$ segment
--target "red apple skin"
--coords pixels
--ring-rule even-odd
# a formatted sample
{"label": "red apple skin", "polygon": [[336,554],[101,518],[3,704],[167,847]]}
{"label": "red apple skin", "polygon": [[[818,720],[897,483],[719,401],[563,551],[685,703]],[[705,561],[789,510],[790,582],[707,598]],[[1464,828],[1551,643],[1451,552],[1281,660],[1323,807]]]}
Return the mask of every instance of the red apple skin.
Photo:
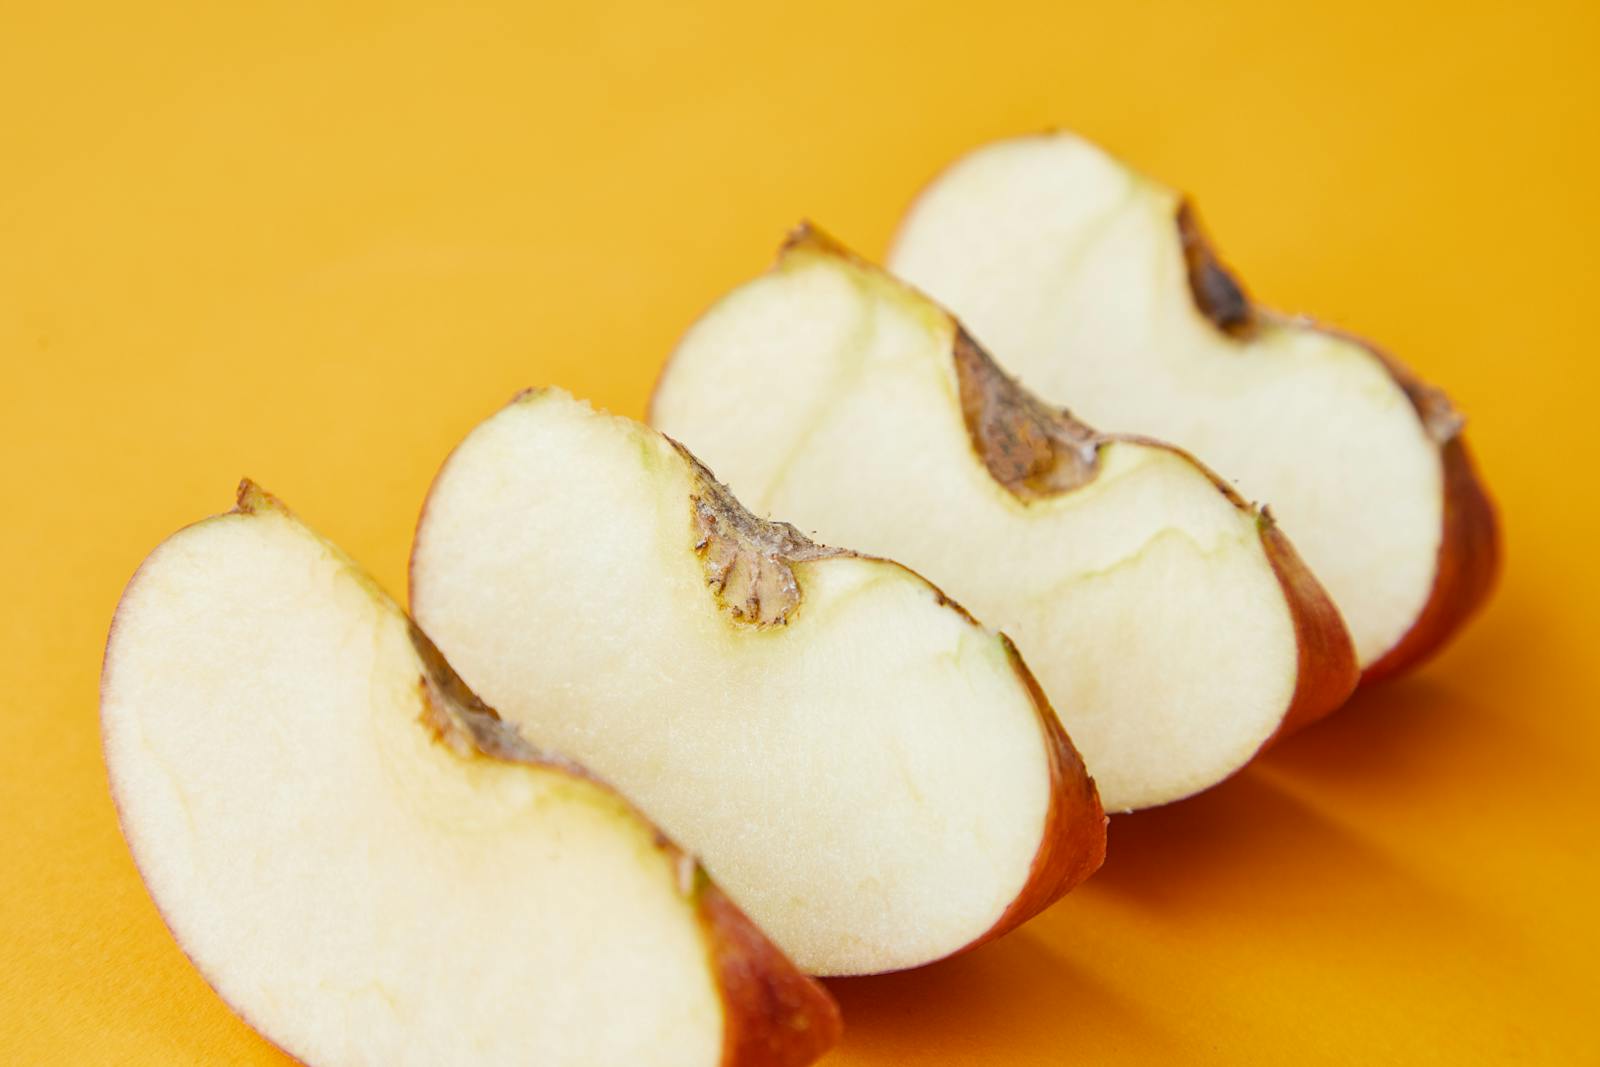
{"label": "red apple skin", "polygon": [[1408,631],[1391,649],[1365,669],[1361,684],[1381,682],[1414,670],[1441,651],[1458,630],[1486,604],[1497,582],[1504,554],[1498,515],[1462,433],[1464,422],[1442,391],[1423,382],[1395,357],[1362,338],[1319,325],[1317,329],[1362,346],[1383,365],[1406,395],[1426,432],[1439,448],[1442,477],[1442,522],[1435,576],[1428,600]]}
{"label": "red apple skin", "polygon": [[1296,686],[1281,722],[1263,743],[1257,754],[1341,707],[1348,700],[1362,678],[1351,636],[1337,607],[1286,535],[1279,529],[1268,508],[1256,509],[1238,493],[1235,487],[1183,449],[1152,438],[1126,434],[1097,435],[1101,442],[1129,442],[1170,451],[1207,475],[1217,490],[1239,509],[1256,512],[1259,537],[1290,612],[1297,645]]}
{"label": "red apple skin", "polygon": [[[1001,632],[1000,638],[1011,666],[1029,694],[1037,723],[1045,739],[1050,783],[1050,794],[1040,841],[1025,882],[994,924],[973,940],[942,958],[954,958],[1005,935],[1039,914],[1099,870],[1106,856],[1108,820],[1094,781],[1049,700],[1011,639]],[[944,591],[904,564],[882,559],[917,577],[931,588],[942,605],[954,610],[973,625],[983,629],[983,624]]]}
{"label": "red apple skin", "polygon": [[[1051,789],[1040,841],[1025,882],[994,924],[972,941],[941,958],[953,958],[1000,937],[1033,918],[1094,874],[1103,864],[1106,855],[1108,822],[1095,782],[1040,685],[1011,639],[1003,633],[998,635],[1011,665],[1030,697],[1037,724],[1044,735]],[[928,585],[940,602],[980,629],[984,625],[945,592],[914,570],[898,562],[852,553],[860,558],[875,559],[900,568]]]}
{"label": "red apple skin", "polygon": [[[1108,821],[1094,780],[1033,673],[1010,638],[1002,633],[1000,637],[1011,665],[1030,696],[1038,724],[1045,738],[1050,781],[1050,795],[1039,847],[1032,862],[1027,880],[993,925],[969,943],[943,957],[955,957],[1005,935],[1043,911],[1101,868],[1106,855]],[[977,626],[983,626],[963,607],[929,582],[940,601]],[[894,564],[909,572],[917,574],[902,564]]]}
{"label": "red apple skin", "polygon": [[838,1006],[818,982],[802,974],[725,894],[707,881],[699,893],[699,915],[716,965],[725,1013],[723,1067],[801,1067],[812,1062],[838,1041],[843,1026]]}
{"label": "red apple skin", "polygon": [[[929,964],[962,955],[1010,932],[1042,912],[1101,868],[1106,855],[1108,821],[1092,777],[1037,681],[1009,637],[1000,634],[1007,656],[1031,697],[1040,729],[1045,736],[1050,780],[1050,794],[1040,843],[1024,884],[993,925],[971,941]],[[976,624],[981,625],[965,609],[934,587],[942,602]],[[849,975],[853,978],[872,975]]]}
{"label": "red apple skin", "polygon": [[1360,671],[1351,637],[1336,606],[1268,513],[1263,512],[1259,525],[1262,544],[1290,607],[1298,649],[1297,685],[1288,709],[1279,726],[1263,745],[1263,750],[1342,706],[1359,682]]}
{"label": "red apple skin", "polygon": [[1108,823],[1094,781],[1036,679],[1009,638],[1003,637],[1007,654],[1034,701],[1046,739],[1052,785],[1042,841],[1023,889],[989,930],[969,947],[975,947],[1006,934],[1041,912],[1097,871],[1105,860]]}
{"label": "red apple skin", "polygon": [[[722,1067],[805,1067],[837,1043],[843,1028],[838,1004],[818,981],[803,974],[708,877],[701,867],[657,830],[656,843],[677,870],[692,865],[694,883],[685,889],[695,894],[696,914],[715,974],[724,1013]],[[227,1008],[265,1042],[293,1063],[314,1067],[271,1038],[244,1009],[224,998],[215,980],[192,954],[159,901],[150,893],[151,902],[184,957]],[[126,818],[118,784],[105,748],[106,730],[101,727],[102,762],[108,769],[108,789],[117,820],[139,877],[148,887],[149,881],[141,865],[138,838]],[[288,507],[246,478],[239,485],[234,513],[251,513],[264,504],[288,513]],[[128,581],[113,617],[103,655],[100,687],[102,708],[109,678],[108,655],[116,635],[121,608],[140,580],[152,552]],[[576,765],[553,759],[538,764],[604,790],[610,788]],[[648,825],[648,819],[623,797],[630,814]]]}
{"label": "red apple skin", "polygon": [[1255,509],[1232,485],[1193,456],[1179,448],[1152,439],[1122,435],[1108,435],[1108,440],[1131,440],[1173,452],[1207,474],[1215,487],[1237,508],[1256,511],[1258,535],[1290,611],[1297,644],[1296,686],[1282,720],[1262,746],[1260,752],[1343,706],[1360,682],[1361,672],[1351,636],[1336,605],[1274,519],[1269,508]]}
{"label": "red apple skin", "polygon": [[1366,670],[1362,683],[1379,682],[1414,669],[1439,652],[1461,626],[1486,603],[1498,579],[1503,550],[1496,511],[1478,475],[1465,441],[1458,437],[1441,447],[1444,487],[1444,518],[1434,585],[1422,613],[1399,643]]}

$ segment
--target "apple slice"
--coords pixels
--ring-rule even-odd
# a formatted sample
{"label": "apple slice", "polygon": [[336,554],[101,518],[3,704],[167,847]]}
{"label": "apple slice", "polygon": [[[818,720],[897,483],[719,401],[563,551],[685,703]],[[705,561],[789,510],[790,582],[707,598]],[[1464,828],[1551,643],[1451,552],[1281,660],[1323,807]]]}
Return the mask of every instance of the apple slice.
{"label": "apple slice", "polygon": [[1445,397],[1362,340],[1255,307],[1202,237],[1192,209],[1177,193],[1151,182],[1076,136],[1053,134],[1001,142],[975,151],[938,177],[909,211],[888,264],[891,269],[953,308],[1005,366],[1046,399],[1066,404],[1097,425],[1150,433],[1188,449],[1272,508],[1345,616],[1367,681],[1406,671],[1436,652],[1489,595],[1499,558],[1496,517],[1461,436],[1462,420]]}
{"label": "apple slice", "polygon": [[173,934],[220,995],[266,1037],[307,1064],[796,1065],[809,1062],[838,1037],[838,1011],[823,989],[799,973],[706,878],[700,868],[621,798],[575,765],[535,750],[468,691],[424,636],[354,563],[247,481],[235,511],[188,527],[156,549],[130,582],[114,617],[102,682],[102,724],[113,795],[136,862]]}
{"label": "apple slice", "polygon": [[642,424],[596,411],[555,389],[526,393],[470,433],[439,471],[420,520],[410,569],[413,611],[468,682],[532,740],[573,754],[639,801],[665,829],[699,855],[718,882],[804,970],[831,975],[883,972],[927,963],[994,937],[1040,910],[1100,866],[1105,817],[1081,761],[1007,640],[982,628],[926,581],[897,564],[813,544],[792,527],[750,516],[688,453]]}
{"label": "apple slice", "polygon": [[1110,811],[1161,805],[1208,787],[1240,769],[1275,734],[1316,718],[1342,702],[1355,683],[1353,652],[1334,608],[1275,527],[1185,453],[1146,439],[1101,435],[1065,413],[1044,406],[1002,373],[944,309],[805,227],[787,245],[775,270],[727,296],[691,329],[665,370],[653,401],[652,422],[716,464],[736,491],[760,510],[790,515],[823,537],[891,556],[936,577],[983,619],[1013,635],[1083,754]]}

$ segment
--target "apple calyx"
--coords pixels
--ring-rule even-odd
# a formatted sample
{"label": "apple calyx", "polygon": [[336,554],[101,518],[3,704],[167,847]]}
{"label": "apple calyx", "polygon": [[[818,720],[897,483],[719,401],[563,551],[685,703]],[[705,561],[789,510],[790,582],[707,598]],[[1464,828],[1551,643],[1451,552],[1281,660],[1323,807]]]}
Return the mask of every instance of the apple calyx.
{"label": "apple calyx", "polygon": [[1022,502],[1052,497],[1084,486],[1093,480],[1099,468],[1099,446],[1105,438],[1064,409],[1051,408],[1010,378],[958,323],[952,349],[963,417],[974,449],[996,481]]}
{"label": "apple calyx", "polygon": [[848,554],[841,550],[816,544],[789,523],[760,519],[745,508],[713,474],[679,443],[672,443],[693,469],[696,487],[690,498],[695,539],[694,550],[702,561],[708,585],[721,608],[740,623],[760,628],[788,625],[799,607],[803,594],[792,567],[795,563]]}

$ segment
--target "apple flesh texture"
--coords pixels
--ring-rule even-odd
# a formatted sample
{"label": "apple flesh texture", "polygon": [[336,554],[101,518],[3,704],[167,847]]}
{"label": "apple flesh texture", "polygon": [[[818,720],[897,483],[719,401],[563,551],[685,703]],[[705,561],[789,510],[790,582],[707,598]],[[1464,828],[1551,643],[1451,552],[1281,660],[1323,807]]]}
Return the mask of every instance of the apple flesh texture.
{"label": "apple flesh texture", "polygon": [[[1166,803],[1211,786],[1244,766],[1289,717],[1307,721],[1338,705],[1355,684],[1354,660],[1332,607],[1286,546],[1263,540],[1262,520],[1188,456],[1152,441],[1106,438],[1036,403],[996,369],[945,310],[813,232],[804,231],[785,251],[776,269],[723,299],[689,332],[664,373],[651,409],[653,424],[708,458],[755,509],[788,515],[823,538],[892,556],[934,577],[986,621],[1013,636],[1087,762],[1109,811]],[[1078,483],[1029,492],[1002,484],[974,441],[988,427],[989,446],[1013,456],[1029,433],[1059,433],[1069,454],[1044,476]],[[975,402],[1023,409],[1025,425],[993,425],[993,412],[965,411]],[[1303,657],[1307,614],[1321,641],[1314,657]],[[1272,553],[1293,577],[1281,578]]]}
{"label": "apple flesh texture", "polygon": [[954,309],[995,356],[1033,390],[1103,428],[1152,434],[1187,449],[1271,508],[1343,613],[1368,678],[1399,673],[1431,655],[1487,596],[1498,564],[1495,518],[1459,435],[1461,422],[1445,398],[1357,339],[1256,309],[1215,260],[1179,195],[1142,177],[1078,137],[1055,134],[1006,141],[980,149],[954,164],[925,191],[905,218],[889,263],[890,269]]}
{"label": "apple flesh texture", "polygon": [[412,560],[412,604],[417,616],[468,681],[534,741],[568,751],[637,799],[666,830],[699,855],[718,882],[804,970],[831,976],[915,967],[976,944],[1024,920],[1098,867],[1104,850],[1104,816],[1080,761],[1004,639],[981,628],[925,581],[898,565],[811,545],[790,528],[754,521],[691,457],[642,424],[598,412],[557,390],[527,393],[470,433],[440,470],[420,520]]}
{"label": "apple flesh texture", "polygon": [[570,765],[538,755],[468,694],[399,610],[356,566],[257,489],[246,487],[238,511],[191,526],[157,548],[134,577],[118,609],[106,657],[102,703],[106,759],[125,834],[151,893],[178,941],[225,1000],[268,1038],[307,1064],[799,1064],[810,1060],[838,1034],[837,1012],[826,994],[792,968],[678,851],[616,794]]}

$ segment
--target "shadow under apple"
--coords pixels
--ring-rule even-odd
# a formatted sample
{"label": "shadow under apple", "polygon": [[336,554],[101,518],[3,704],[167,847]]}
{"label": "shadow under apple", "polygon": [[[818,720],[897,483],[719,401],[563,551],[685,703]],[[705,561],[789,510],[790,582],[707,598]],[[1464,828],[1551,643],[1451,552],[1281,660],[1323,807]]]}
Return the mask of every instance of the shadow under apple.
{"label": "shadow under apple", "polygon": [[840,1004],[846,1021],[844,1043],[826,1062],[845,1064],[860,1056],[862,1061],[887,1062],[888,1057],[921,1062],[936,1053],[941,1063],[956,1065],[1055,1061],[1070,1045],[1074,1061],[1111,1051],[1093,1045],[1137,1034],[1142,1047],[1161,1046],[1164,1038],[1155,1022],[1130,1002],[1094,978],[1091,966],[1024,930],[959,956],[916,970],[871,977],[828,980],[827,985]]}

